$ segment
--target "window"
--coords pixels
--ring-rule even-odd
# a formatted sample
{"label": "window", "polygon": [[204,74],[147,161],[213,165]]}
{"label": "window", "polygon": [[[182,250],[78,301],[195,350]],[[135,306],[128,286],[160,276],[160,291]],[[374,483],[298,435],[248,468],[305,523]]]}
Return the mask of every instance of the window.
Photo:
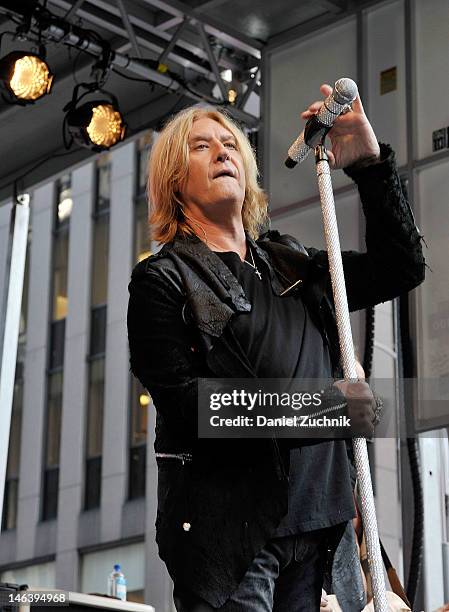
{"label": "window", "polygon": [[45,429],[45,457],[43,473],[41,516],[42,520],[54,519],[57,515],[61,424],[63,393],[63,376],[65,333],[65,323],[68,306],[68,276],[69,232],[70,218],[73,204],[71,193],[71,175],[67,174],[61,177],[56,185],[56,193],[53,240],[52,275],[52,297],[51,302],[48,367],[46,424]]}
{"label": "window", "polygon": [[29,566],[6,570],[0,573],[0,582],[6,582],[18,584],[28,584],[30,589],[39,588],[54,589],[56,585],[55,580],[55,562],[48,562]]}
{"label": "window", "polygon": [[49,520],[57,517],[57,513],[59,471],[60,438],[61,428],[62,400],[62,392],[63,376],[62,371],[51,374],[48,379],[47,406],[47,422],[44,477],[43,490],[42,520]]}
{"label": "window", "polygon": [[131,385],[130,437],[129,460],[128,495],[130,499],[145,496],[146,464],[147,433],[148,419],[148,411],[150,408],[151,399],[147,392],[136,378],[133,377]]}
{"label": "window", "polygon": [[[83,554],[80,557],[80,591],[86,593],[107,593],[107,579],[113,568],[114,564],[119,563],[125,576],[127,583],[127,593],[139,595],[138,592],[143,590],[145,585],[145,548],[143,542],[130,544]],[[129,601],[135,601],[131,597]]]}
{"label": "window", "polygon": [[97,214],[109,209],[110,205],[111,170],[110,159],[110,153],[104,153],[97,159],[96,180],[95,214]]}
{"label": "window", "polygon": [[84,510],[99,507],[101,498],[102,437],[103,433],[104,377],[106,342],[107,301],[108,281],[109,229],[110,182],[110,159],[108,154],[101,156],[97,162],[97,178],[93,233],[93,243],[91,277],[91,307],[90,344],[88,366],[88,390],[86,424]]}
{"label": "window", "polygon": [[146,199],[141,199],[136,202],[135,209],[135,262],[141,261],[152,254],[150,242],[148,220],[148,209]]}
{"label": "window", "polygon": [[52,321],[60,320],[66,317],[68,301],[67,292],[68,259],[69,237],[66,225],[64,231],[60,231],[55,235],[53,257],[53,294]]}
{"label": "window", "polygon": [[94,356],[105,353],[106,341],[106,321],[107,309],[106,305],[101,305],[103,306],[92,307],[91,312],[90,346],[90,355]]}
{"label": "window", "polygon": [[86,459],[85,492],[85,502],[84,506],[86,510],[100,506],[101,482],[102,444],[103,422],[104,384],[104,357],[91,362],[89,370],[88,405],[87,420]]}
{"label": "window", "polygon": [[67,174],[62,176],[57,183],[57,192],[55,214],[55,229],[57,230],[62,227],[69,224],[73,204],[71,186],[71,174]]}
{"label": "window", "polygon": [[91,299],[92,306],[97,306],[101,304],[105,304],[107,300],[108,261],[109,215],[103,215],[95,218],[94,224],[92,264]]}
{"label": "window", "polygon": [[154,137],[154,132],[150,130],[139,139],[138,144],[137,178],[137,195],[144,195],[146,191],[147,179],[147,171],[149,154],[150,152]]}

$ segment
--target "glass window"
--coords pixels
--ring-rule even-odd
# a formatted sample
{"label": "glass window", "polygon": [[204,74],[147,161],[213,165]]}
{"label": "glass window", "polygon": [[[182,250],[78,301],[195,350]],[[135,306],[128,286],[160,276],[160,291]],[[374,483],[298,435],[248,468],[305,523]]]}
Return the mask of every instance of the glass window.
{"label": "glass window", "polygon": [[149,234],[148,217],[148,209],[146,200],[142,199],[136,203],[135,210],[135,258],[136,262],[141,261],[152,254]]}
{"label": "glass window", "polygon": [[52,373],[48,378],[48,392],[47,415],[47,429],[46,452],[46,467],[54,467],[59,465],[60,438],[61,426],[62,398],[62,393],[63,377],[62,372]]}
{"label": "glass window", "polygon": [[129,499],[133,499],[145,496],[146,464],[146,445],[129,448],[129,477],[128,475],[129,491],[128,493]]}
{"label": "glass window", "polygon": [[55,562],[48,562],[29,566],[6,570],[0,573],[0,581],[21,584],[28,584],[30,589],[37,587],[40,587],[50,589],[54,589],[56,585],[55,578]]}
{"label": "glass window", "polygon": [[52,323],[50,331],[50,347],[49,368],[52,369],[62,367],[64,358],[65,321],[65,318]]}
{"label": "glass window", "polygon": [[150,408],[151,398],[145,389],[134,376],[132,379],[132,393],[131,416],[131,446],[135,446],[141,444],[146,443],[147,437],[148,412]]}
{"label": "glass window", "polygon": [[61,177],[57,183],[56,192],[56,210],[55,227],[56,231],[60,227],[69,223],[73,205],[71,185],[71,175],[68,174]]}
{"label": "glass window", "polygon": [[109,153],[104,153],[98,159],[96,173],[96,189],[95,212],[98,213],[109,209],[110,205],[111,174],[110,156]]}
{"label": "glass window", "polygon": [[102,457],[100,456],[86,459],[85,490],[84,509],[87,510],[100,507],[101,498],[101,479]]}
{"label": "glass window", "polygon": [[94,228],[93,241],[92,281],[91,288],[91,304],[95,306],[106,303],[107,299],[108,277],[108,262],[109,240],[109,215],[102,215],[95,220]]}
{"label": "glass window", "polygon": [[151,129],[140,138],[138,142],[138,153],[137,194],[144,194],[146,190],[148,160],[154,136],[154,132]]}
{"label": "glass window", "polygon": [[146,450],[148,419],[148,412],[151,407],[151,399],[148,393],[136,378],[132,376],[131,391],[130,437],[129,458],[128,491],[130,499],[145,496],[146,466]]}
{"label": "glass window", "polygon": [[52,317],[53,321],[62,319],[67,316],[68,300],[67,286],[68,282],[68,260],[69,238],[67,231],[55,234],[54,242],[53,265],[53,294]]}
{"label": "glass window", "polygon": [[133,592],[144,589],[146,581],[145,578],[145,546],[144,542],[139,542],[135,543],[114,547],[80,555],[80,591],[86,593],[94,592],[101,593],[105,593],[107,589],[107,578],[112,570],[115,563],[119,563],[125,576],[127,583],[127,592]]}
{"label": "glass window", "polygon": [[105,359],[96,359],[90,363],[89,372],[88,408],[87,427],[87,444],[86,451],[87,457],[94,457],[102,454],[103,411],[104,391],[104,373]]}
{"label": "glass window", "polygon": [[100,506],[101,490],[102,439],[103,429],[104,382],[104,374],[105,358],[90,361],[89,370],[89,384],[87,413],[86,436],[85,494],[84,501],[84,507],[86,510]]}
{"label": "glass window", "polygon": [[7,478],[16,478],[19,476],[20,456],[20,448],[21,434],[23,399],[23,382],[21,381],[15,383],[14,387],[13,404],[12,408],[8,457],[7,470],[6,474]]}
{"label": "glass window", "polygon": [[2,521],[1,530],[3,531],[16,528],[17,520],[18,487],[18,479],[9,479],[7,478],[5,482]]}
{"label": "glass window", "polygon": [[62,389],[63,377],[62,372],[58,372],[49,375],[48,380],[47,410],[45,458],[45,465],[43,475],[42,504],[42,520],[47,520],[56,518],[57,514],[59,475],[60,438],[61,428],[62,398]]}
{"label": "glass window", "polygon": [[42,514],[42,521],[55,519],[57,515],[58,494],[59,480],[59,469],[57,466],[52,468],[48,468],[44,471],[43,482]]}
{"label": "glass window", "polygon": [[90,356],[94,356],[105,353],[106,341],[107,306],[103,305],[92,309],[91,314],[90,348]]}

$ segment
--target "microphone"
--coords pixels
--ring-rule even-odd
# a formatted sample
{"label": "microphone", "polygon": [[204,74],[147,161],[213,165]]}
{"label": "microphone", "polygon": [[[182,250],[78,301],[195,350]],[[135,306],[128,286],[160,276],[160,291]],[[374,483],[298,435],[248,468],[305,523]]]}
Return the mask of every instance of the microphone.
{"label": "microphone", "polygon": [[336,81],[333,91],[324,101],[318,113],[310,118],[307,122],[304,129],[288,150],[288,156],[284,164],[289,168],[293,168],[304,160],[312,149],[322,141],[333,125],[338,116],[347,109],[348,105],[355,100],[358,94],[357,84],[349,78],[342,78]]}

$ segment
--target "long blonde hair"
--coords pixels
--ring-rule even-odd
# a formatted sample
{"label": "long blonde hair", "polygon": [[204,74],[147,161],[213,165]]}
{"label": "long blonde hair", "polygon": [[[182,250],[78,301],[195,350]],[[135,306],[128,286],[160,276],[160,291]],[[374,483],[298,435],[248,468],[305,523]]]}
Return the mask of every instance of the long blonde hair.
{"label": "long blonde hair", "polygon": [[157,138],[151,152],[148,164],[148,174],[147,193],[149,200],[149,222],[151,238],[159,243],[170,242],[178,232],[185,234],[194,234],[192,228],[188,225],[184,216],[183,205],[179,192],[179,187],[187,179],[189,164],[188,138],[194,122],[201,118],[209,118],[216,121],[233,134],[242,157],[245,171],[246,186],[242,212],[243,225],[253,239],[257,239],[261,229],[268,220],[266,195],[258,184],[258,169],[254,153],[245,135],[235,122],[222,111],[211,107],[190,107],[175,115],[165,126]]}

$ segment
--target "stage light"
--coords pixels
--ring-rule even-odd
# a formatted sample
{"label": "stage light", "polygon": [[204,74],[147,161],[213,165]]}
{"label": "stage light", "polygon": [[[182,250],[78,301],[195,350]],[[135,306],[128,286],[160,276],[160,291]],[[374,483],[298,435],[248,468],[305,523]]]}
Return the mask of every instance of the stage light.
{"label": "stage light", "polygon": [[147,407],[150,403],[151,399],[149,395],[147,394],[141,394],[139,398],[139,402],[142,408]]}
{"label": "stage light", "polygon": [[48,65],[41,56],[33,53],[22,51],[13,51],[0,60],[0,76],[10,96],[10,101],[14,103],[23,104],[33,103],[50,92],[53,80],[53,76]]}
{"label": "stage light", "polygon": [[66,116],[66,122],[68,130],[74,141],[83,146],[96,151],[109,149],[124,138],[126,130],[126,125],[115,101],[106,100],[96,100],[84,104],[76,108],[70,109]]}
{"label": "stage light", "polygon": [[231,104],[235,104],[236,101],[238,96],[237,90],[231,87],[232,88],[229,88],[227,93],[228,97],[228,102]]}

